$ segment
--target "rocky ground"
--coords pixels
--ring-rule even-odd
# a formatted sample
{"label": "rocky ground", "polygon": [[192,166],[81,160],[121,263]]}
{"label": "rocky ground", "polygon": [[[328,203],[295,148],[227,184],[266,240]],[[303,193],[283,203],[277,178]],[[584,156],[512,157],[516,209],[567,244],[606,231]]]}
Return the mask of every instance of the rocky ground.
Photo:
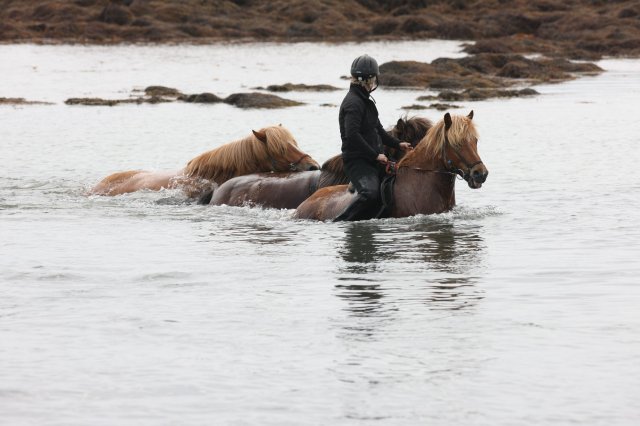
{"label": "rocky ground", "polygon": [[50,103],[38,101],[33,101],[27,100],[23,98],[14,98],[0,97],[0,105],[49,105]]}
{"label": "rocky ground", "polygon": [[[421,97],[417,101],[470,101],[495,97],[533,96],[538,93],[529,87],[544,82],[556,82],[603,71],[594,64],[567,60],[596,60],[606,56],[640,56],[640,0],[272,0],[0,0],[0,42],[113,44],[120,43],[209,43],[219,41],[346,41],[438,38],[468,40],[465,49],[469,56],[460,59],[440,58],[429,64],[405,61],[381,64],[381,86],[437,90],[438,95],[428,99]],[[298,104],[274,95],[254,92],[232,95],[224,100],[210,93],[187,95],[180,93],[148,94],[124,100],[68,99],[67,104],[106,105],[175,101],[213,103],[224,102],[243,108],[278,108]],[[262,91],[279,92],[307,90],[336,90],[328,85],[307,86],[297,81],[285,85],[254,88]],[[16,99],[4,99],[5,104],[29,102]],[[445,103],[434,103],[429,107],[444,108],[451,106]],[[418,108],[425,106],[417,104],[406,108]],[[531,53],[542,55],[532,59]]]}
{"label": "rocky ground", "polygon": [[549,56],[577,59],[597,59],[604,55],[623,55],[638,56],[640,52],[640,2],[635,0],[323,0],[5,0],[0,0],[0,42],[74,43],[169,42],[185,42],[204,43],[216,40],[349,41],[408,38],[412,39],[435,38],[477,41],[466,48],[469,53],[523,53],[542,52]]}
{"label": "rocky ground", "polygon": [[[551,83],[569,80],[581,75],[592,75],[602,72],[601,68],[592,63],[582,62],[572,62],[566,59],[541,57],[532,59],[518,54],[481,53],[457,59],[439,58],[429,64],[411,61],[394,61],[380,65],[380,85],[390,87],[414,87],[420,89],[428,88],[439,93],[435,96],[419,96],[416,101],[474,101],[492,98],[504,98],[534,96],[539,93],[530,87],[542,83]],[[442,110],[450,108],[450,104],[436,103],[428,107]],[[423,109],[421,103],[405,107],[410,110]],[[511,89],[514,85],[519,88]]]}
{"label": "rocky ground", "polygon": [[113,106],[125,104],[153,104],[171,102],[204,103],[202,104],[226,103],[241,108],[261,108],[265,109],[280,108],[303,105],[303,103],[279,97],[279,96],[257,92],[241,93],[234,93],[225,98],[221,98],[214,94],[208,92],[197,94],[185,94],[174,88],[170,88],[162,86],[150,86],[140,93],[133,93],[131,97],[123,99],[81,98],[69,98],[64,103],[68,105],[101,106]]}

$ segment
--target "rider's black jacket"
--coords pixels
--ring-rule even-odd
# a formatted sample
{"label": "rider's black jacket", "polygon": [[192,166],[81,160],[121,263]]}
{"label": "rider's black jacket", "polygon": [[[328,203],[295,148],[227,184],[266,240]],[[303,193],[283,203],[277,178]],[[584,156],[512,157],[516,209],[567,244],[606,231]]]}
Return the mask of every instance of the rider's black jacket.
{"label": "rider's black jacket", "polygon": [[344,161],[360,158],[375,162],[378,155],[383,153],[383,144],[399,150],[399,141],[384,130],[379,120],[378,111],[374,102],[364,88],[356,84],[351,84],[350,88],[341,105],[339,113],[339,123],[342,142],[342,156]]}

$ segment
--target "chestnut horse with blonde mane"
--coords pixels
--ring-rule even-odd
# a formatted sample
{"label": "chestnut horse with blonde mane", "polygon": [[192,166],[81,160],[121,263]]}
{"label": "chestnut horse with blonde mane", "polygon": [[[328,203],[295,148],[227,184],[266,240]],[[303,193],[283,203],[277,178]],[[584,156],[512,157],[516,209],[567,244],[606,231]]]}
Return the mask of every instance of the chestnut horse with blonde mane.
{"label": "chestnut horse with blonde mane", "polygon": [[[341,155],[339,154],[324,162],[320,171],[297,173],[264,173],[247,175],[234,178],[216,188],[199,202],[203,204],[239,206],[252,205],[257,205],[268,208],[294,209],[317,190],[329,186],[344,184],[350,182],[345,174]],[[415,147],[426,134],[432,125],[431,121],[422,117],[400,118],[396,124],[388,133],[399,140],[408,142]],[[389,158],[399,159],[405,152],[392,150],[387,152]]]}
{"label": "chestnut horse with blonde mane", "polygon": [[[473,111],[466,116],[452,116],[446,112],[444,119],[435,124],[416,148],[405,156],[398,164],[389,216],[397,218],[421,214],[431,214],[449,211],[455,206],[455,179],[458,174],[474,189],[480,188],[488,176],[488,171],[478,154],[477,148],[478,134],[472,121]],[[294,214],[294,218],[321,220],[331,220],[336,218],[351,202],[356,195],[348,191],[347,184],[319,189],[298,207]]]}
{"label": "chestnut horse with blonde mane", "polygon": [[189,197],[195,198],[215,184],[219,185],[234,177],[252,173],[273,171],[278,172],[286,171],[293,172],[316,170],[320,167],[317,162],[298,148],[298,144],[289,130],[280,125],[263,128],[240,140],[228,143],[198,156],[189,161],[185,167],[177,171],[152,172],[138,170],[115,173],[101,180],[89,193],[93,195],[116,195],[133,192],[144,189],[151,190],[159,190],[165,188],[182,188]]}

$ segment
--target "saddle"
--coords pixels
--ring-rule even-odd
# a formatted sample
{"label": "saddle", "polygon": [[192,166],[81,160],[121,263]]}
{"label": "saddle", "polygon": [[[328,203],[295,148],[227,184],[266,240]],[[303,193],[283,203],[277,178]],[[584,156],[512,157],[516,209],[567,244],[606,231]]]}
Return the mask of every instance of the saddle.
{"label": "saddle", "polygon": [[390,217],[391,212],[393,205],[394,186],[395,186],[396,177],[395,173],[386,175],[381,182],[380,189],[380,208],[376,214],[375,218],[385,218]]}
{"label": "saddle", "polygon": [[[391,162],[386,166],[386,176],[381,180],[379,193],[380,195],[380,200],[378,204],[377,212],[372,218],[386,218],[390,216],[393,205],[394,186],[396,178],[396,164]],[[349,193],[356,193],[356,189],[352,182],[349,182],[348,189]]]}

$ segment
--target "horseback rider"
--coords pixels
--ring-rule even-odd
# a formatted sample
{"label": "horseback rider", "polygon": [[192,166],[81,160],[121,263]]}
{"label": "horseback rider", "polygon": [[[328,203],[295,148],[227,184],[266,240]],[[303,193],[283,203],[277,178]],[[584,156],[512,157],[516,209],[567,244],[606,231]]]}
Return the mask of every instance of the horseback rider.
{"label": "horseback rider", "polygon": [[410,143],[401,141],[387,134],[380,122],[377,108],[374,100],[370,95],[378,86],[379,67],[375,59],[365,54],[356,58],[351,65],[351,83],[350,88],[341,105],[339,113],[339,123],[342,142],[342,155],[345,171],[351,182],[357,191],[357,195],[352,202],[334,221],[349,221],[369,219],[375,216],[378,203],[381,177],[384,176],[384,167],[389,161],[383,151],[383,144],[387,146],[405,151],[409,151],[413,149]]}

